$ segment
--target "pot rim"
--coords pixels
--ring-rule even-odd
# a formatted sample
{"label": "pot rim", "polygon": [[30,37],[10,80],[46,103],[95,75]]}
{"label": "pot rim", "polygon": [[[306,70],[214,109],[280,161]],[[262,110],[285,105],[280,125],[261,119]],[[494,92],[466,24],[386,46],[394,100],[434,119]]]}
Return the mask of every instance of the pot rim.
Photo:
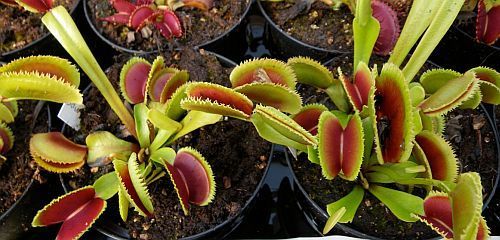
{"label": "pot rim", "polygon": [[[34,185],[35,181],[32,177],[29,183],[24,190],[20,196],[5,212],[0,215],[0,222],[3,222],[25,197]],[[41,109],[47,109],[48,116],[47,121],[47,131],[51,131],[50,130],[52,126],[51,111],[49,106],[43,101],[38,101],[38,105],[42,105]],[[38,118],[38,117],[33,121],[36,122]]]}
{"label": "pot rim", "polygon": [[[158,53],[162,51],[161,49],[157,49],[150,51],[136,50],[127,48],[119,45],[113,42],[102,34],[100,32],[97,28],[99,28],[93,24],[87,4],[88,0],[82,0],[83,4],[84,14],[88,24],[95,34],[103,41],[114,49],[119,51],[123,53],[144,55],[147,54],[154,54]],[[240,26],[242,22],[246,17],[252,5],[254,0],[249,0],[248,5],[240,19],[230,28],[224,32],[220,35],[204,43],[192,47],[195,48],[202,48],[207,46],[221,39],[231,33],[235,29]],[[180,48],[176,48],[175,50],[177,50]],[[183,46],[186,47],[188,46]]]}
{"label": "pot rim", "polygon": [[[0,57],[7,57],[21,52],[27,49],[36,45],[46,39],[50,36],[52,36],[51,32],[47,30],[48,31],[39,38],[35,40],[20,48],[9,51],[4,53],[0,53]],[[82,1],[83,0],[77,0],[75,4],[72,7],[70,14],[71,15],[74,13],[78,6]]]}
{"label": "pot rim", "polygon": [[[245,215],[245,212],[249,210],[251,206],[265,184],[265,180],[270,168],[271,162],[274,157],[275,145],[271,144],[266,169],[263,171],[262,176],[253,193],[248,199],[240,210],[238,214],[229,218],[212,228],[194,235],[183,238],[181,239],[188,240],[197,239],[202,238],[214,232],[216,232],[233,223],[236,222],[229,232],[225,233],[225,238],[240,225],[242,221],[238,222],[238,218]],[[125,240],[130,239],[127,229],[113,223],[103,226],[102,224],[96,223],[91,227],[108,237],[120,240]],[[221,64],[231,66],[236,66],[237,64],[231,60],[219,54],[206,50],[204,51],[210,54],[214,54],[221,63]],[[59,180],[65,192],[69,192],[68,186],[61,173],[59,175]],[[93,85],[91,82],[82,92],[84,93],[88,92]],[[63,130],[67,125],[63,124]]]}
{"label": "pot rim", "polygon": [[[484,103],[480,103],[480,108],[485,114],[489,124],[492,128],[493,133],[495,137],[496,141],[495,141],[497,161],[497,172],[495,182],[490,193],[489,197],[483,202],[483,206],[482,211],[484,211],[488,206],[493,197],[494,196],[499,185],[500,175],[500,141],[499,143],[500,136],[496,127],[495,120],[490,114],[485,107]],[[310,198],[307,192],[300,183],[296,176],[293,168],[291,162],[292,159],[289,156],[289,150],[285,151],[285,155],[287,163],[292,175],[294,184],[302,194],[306,200],[308,204],[312,206],[324,219],[328,219],[329,215],[314,201]],[[354,236],[366,239],[382,240],[381,238],[375,237],[361,232],[347,225],[348,224],[337,223],[336,227],[341,230],[345,232]],[[310,225],[319,235],[323,236],[322,232],[318,228],[314,221],[311,219],[304,213],[305,218]],[[437,237],[435,238],[431,238],[432,240],[441,239],[441,237]],[[299,202],[296,203],[300,206]]]}
{"label": "pot rim", "polygon": [[330,54],[342,54],[352,52],[352,50],[332,50],[319,47],[311,45],[307,43],[301,41],[295,38],[281,29],[281,27],[276,24],[270,17],[267,13],[263,6],[261,2],[261,0],[256,0],[257,4],[258,7],[261,13],[264,17],[269,25],[276,30],[282,35],[284,36],[291,41],[295,43],[314,50]]}

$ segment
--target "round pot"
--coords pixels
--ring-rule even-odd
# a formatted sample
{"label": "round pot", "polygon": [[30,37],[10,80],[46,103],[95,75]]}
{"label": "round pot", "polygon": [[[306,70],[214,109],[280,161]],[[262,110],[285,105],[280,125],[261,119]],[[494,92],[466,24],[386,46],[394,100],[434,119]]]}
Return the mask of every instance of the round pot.
{"label": "round pot", "polygon": [[[293,176],[293,184],[294,194],[297,199],[297,204],[299,208],[303,210],[303,214],[313,229],[315,229],[318,235],[322,235],[322,230],[329,216],[327,212],[313,200],[310,197],[299,181],[295,174],[291,161],[293,161],[292,157],[287,152],[286,159]],[[484,113],[487,118],[487,122],[492,128],[495,138],[496,160],[498,163],[498,169],[492,190],[487,199],[484,200],[483,205],[483,210],[487,207],[494,195],[497,188],[500,177],[500,146],[498,133],[493,118],[487,112],[485,107],[482,103],[480,110]],[[357,230],[346,224],[339,224],[334,227],[349,235],[365,239],[380,239],[380,238],[368,235]]]}
{"label": "round pot", "polygon": [[350,52],[350,50],[341,51],[339,50],[331,50],[310,45],[306,43],[302,42],[291,36],[280,28],[271,18],[267,13],[260,0],[257,0],[257,5],[261,13],[265,18],[267,22],[265,32],[265,41],[273,56],[286,60],[286,59],[297,56],[306,56],[322,62],[331,58],[336,55]]}
{"label": "round pot", "polygon": [[[242,206],[237,215],[228,219],[209,230],[184,238],[185,239],[196,239],[207,238],[214,239],[225,238],[239,226],[252,209],[260,195],[260,191],[265,183],[265,178],[267,174],[270,164],[269,164],[274,155],[274,150],[272,148],[268,157],[268,163],[265,169],[262,170],[262,176],[251,196],[249,198]],[[106,236],[116,239],[129,239],[130,237],[128,229],[116,223],[123,221],[115,214],[110,214],[105,212],[93,227]],[[210,53],[216,56],[222,66],[231,67],[236,66],[236,64],[230,60],[224,57],[214,53]],[[69,183],[60,174],[60,181],[65,192],[70,191]],[[91,84],[84,90],[83,94],[89,91],[92,86]]]}
{"label": "round pot", "polygon": [[[25,227],[30,225],[33,217],[40,204],[36,196],[37,196],[40,185],[32,177],[29,183],[15,202],[4,212],[0,216],[0,239],[15,239],[23,233]],[[50,108],[44,101],[39,101],[35,109],[39,109],[39,111],[46,111],[47,117],[47,127],[46,131],[50,131],[52,126],[51,113]],[[32,128],[34,127],[37,121],[38,113],[32,123]]]}
{"label": "round pot", "polygon": [[[247,7],[242,17],[238,20],[236,24],[230,28],[225,32],[219,36],[213,39],[193,47],[198,48],[213,48],[228,47],[227,43],[219,43],[231,37],[231,36],[235,36],[236,40],[233,42],[236,44],[232,44],[233,41],[229,42],[232,49],[238,49],[237,53],[238,52],[245,52],[246,48],[242,46],[235,43],[239,42],[238,40],[245,38],[244,33],[244,29],[242,26],[246,25],[246,21],[245,19],[251,7],[253,2],[250,2]],[[113,42],[103,35],[93,23],[90,15],[91,13],[87,4],[88,0],[83,0],[83,6],[85,17],[87,20],[88,24],[97,36],[104,42],[116,50],[124,53],[135,54],[154,54],[163,50],[161,49],[157,49],[149,51],[136,50],[127,48],[119,45]]]}
{"label": "round pot", "polygon": [[[0,54],[0,60],[8,62],[15,59],[22,57],[34,55],[46,54],[55,55],[64,55],[66,52],[62,47],[52,35],[51,33],[46,30],[47,32],[39,38],[33,41],[21,48],[16,49],[6,52]],[[70,11],[71,16],[75,19],[77,19],[81,17],[83,13],[81,7],[81,0],[77,0],[77,1]]]}

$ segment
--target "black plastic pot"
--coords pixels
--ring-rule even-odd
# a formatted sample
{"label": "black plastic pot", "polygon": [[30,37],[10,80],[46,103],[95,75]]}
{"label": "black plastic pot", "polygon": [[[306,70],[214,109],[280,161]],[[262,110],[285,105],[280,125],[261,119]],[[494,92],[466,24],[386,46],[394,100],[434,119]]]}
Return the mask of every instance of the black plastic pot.
{"label": "black plastic pot", "polygon": [[[267,166],[260,181],[252,195],[241,209],[239,214],[226,220],[220,224],[213,228],[204,232],[184,238],[182,238],[188,240],[195,239],[221,239],[226,238],[240,225],[256,203],[256,201],[261,194],[261,190],[265,183],[265,179],[269,169],[270,164],[275,154],[274,150],[275,146],[273,144],[270,154]],[[127,229],[117,224],[121,219],[112,216],[106,212],[100,218],[94,225],[93,228],[107,236],[114,239],[130,239]],[[210,54],[214,54],[222,65],[228,67],[233,67],[237,64],[225,57],[212,52],[206,51]],[[63,188],[66,193],[70,191],[69,185],[64,179],[62,175],[59,175],[60,182]],[[89,91],[93,85],[89,84],[82,93],[84,94]],[[63,131],[66,126],[67,125],[63,125]]]}
{"label": "black plastic pot", "polygon": [[[54,38],[50,32],[46,32],[43,36],[21,48],[13,50],[8,52],[0,53],[0,60],[7,62],[17,58],[29,56],[34,55],[46,54],[55,55],[64,55],[65,51],[58,43],[56,39]],[[81,8],[81,0],[78,0],[71,10],[70,13],[75,20],[81,17],[84,11]]]}
{"label": "black plastic pot", "polygon": [[310,57],[318,61],[322,62],[327,60],[337,55],[350,52],[349,50],[343,51],[326,49],[310,45],[302,42],[291,36],[281,29],[270,17],[266,12],[260,0],[257,0],[257,5],[262,14],[265,18],[267,22],[265,34],[265,40],[266,44],[274,57],[279,58],[285,60],[292,57],[299,56],[305,56]]}
{"label": "black plastic pot", "polygon": [[[198,48],[219,48],[223,46],[219,42],[229,38],[234,35],[236,38],[235,43],[238,43],[238,40],[244,41],[245,38],[244,33],[244,29],[242,26],[246,25],[246,17],[252,5],[254,0],[250,0],[252,1],[247,7],[243,15],[239,21],[235,25],[219,36],[209,41],[199,45],[193,47]],[[120,52],[131,54],[139,55],[154,54],[162,51],[162,49],[158,49],[150,51],[145,51],[129,49],[125,47],[119,45],[113,42],[107,38],[103,35],[101,33],[93,23],[90,14],[90,10],[88,9],[87,0],[83,0],[83,7],[86,19],[88,24],[97,36],[104,42],[110,46],[114,49]],[[230,46],[235,48],[235,52],[240,52],[244,53],[247,47],[236,44],[233,44]],[[227,48],[227,44],[225,47]]]}
{"label": "black plastic pot", "polygon": [[463,30],[456,26],[451,27],[433,53],[430,58],[434,62],[446,68],[451,68],[457,71],[464,72],[472,68],[479,66],[487,66],[496,69],[500,69],[500,48],[496,46],[490,46],[485,44],[479,43],[475,40],[475,37],[470,35]]}
{"label": "black plastic pot", "polygon": [[[40,202],[35,201],[32,199],[36,199],[36,193],[39,186],[32,178],[31,181],[15,203],[8,209],[0,215],[0,239],[17,239],[21,234],[24,230],[25,226],[30,225],[31,221],[39,206]],[[40,111],[46,109],[48,118],[47,131],[51,131],[52,124],[50,107],[46,106],[46,102],[40,101],[36,108],[40,108]],[[35,117],[32,127],[34,127],[36,121]]]}
{"label": "black plastic pot", "polygon": [[[302,186],[294,173],[291,161],[293,161],[292,157],[287,152],[286,158],[289,167],[293,175],[293,182],[294,194],[297,199],[297,203],[300,209],[302,209],[305,217],[313,229],[320,235],[322,235],[322,230],[329,216],[327,212],[309,197],[309,195]],[[500,145],[499,141],[500,139],[495,124],[494,120],[482,103],[479,111],[483,111],[487,117],[487,122],[492,128],[495,137],[496,153],[498,165],[497,174],[491,193],[488,198],[484,200],[483,206],[483,210],[488,207],[488,205],[492,199],[498,187],[500,176]],[[379,240],[380,238],[368,235],[350,227],[349,225],[339,223],[334,227],[349,235],[365,239],[375,239]]]}

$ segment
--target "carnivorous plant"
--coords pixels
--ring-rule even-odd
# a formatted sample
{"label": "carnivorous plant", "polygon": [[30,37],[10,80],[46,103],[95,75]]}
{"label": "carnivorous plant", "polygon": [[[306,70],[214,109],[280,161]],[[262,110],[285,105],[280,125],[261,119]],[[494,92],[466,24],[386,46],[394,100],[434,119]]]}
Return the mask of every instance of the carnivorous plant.
{"label": "carnivorous plant", "polygon": [[[415,77],[433,50],[442,38],[462,7],[464,0],[429,1],[415,0],[393,53],[380,70],[375,66],[370,69],[368,63],[381,27],[373,16],[369,0],[359,0],[357,4],[356,15],[353,23],[355,44],[353,71],[352,77],[347,77],[339,67],[339,79],[335,79],[327,68],[310,59],[299,57],[289,59],[287,63],[261,59],[245,62],[234,69],[231,75],[233,89],[218,87],[205,88],[195,87],[187,91],[188,98],[182,101],[182,108],[207,111],[251,121],[264,139],[293,148],[307,155],[309,160],[321,166],[323,178],[332,179],[338,177],[359,183],[350,193],[327,206],[330,217],[324,228],[325,235],[337,222],[346,223],[352,221],[366,190],[377,198],[399,219],[406,222],[422,221],[445,238],[468,239],[486,239],[490,233],[482,214],[482,188],[479,175],[474,172],[458,173],[458,161],[451,146],[443,137],[444,115],[456,108],[475,108],[482,102],[496,105],[500,103],[500,74],[493,69],[478,67],[463,73],[441,69],[427,70],[416,82]],[[297,109],[294,88],[296,82],[316,87],[328,94],[337,109],[331,110],[320,104],[310,104]],[[418,39],[419,43],[404,66],[403,62]],[[413,191],[415,187],[423,189],[426,195],[420,195]],[[269,105],[253,105],[251,100]]]}

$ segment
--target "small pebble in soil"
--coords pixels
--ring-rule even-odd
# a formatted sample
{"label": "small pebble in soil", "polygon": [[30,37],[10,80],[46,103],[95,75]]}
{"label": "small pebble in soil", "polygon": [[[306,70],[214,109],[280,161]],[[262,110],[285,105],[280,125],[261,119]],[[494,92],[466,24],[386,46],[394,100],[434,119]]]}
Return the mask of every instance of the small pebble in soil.
{"label": "small pebble in soil", "polygon": [[224,176],[223,179],[224,188],[227,189],[231,188],[231,178],[230,178],[226,176]]}

